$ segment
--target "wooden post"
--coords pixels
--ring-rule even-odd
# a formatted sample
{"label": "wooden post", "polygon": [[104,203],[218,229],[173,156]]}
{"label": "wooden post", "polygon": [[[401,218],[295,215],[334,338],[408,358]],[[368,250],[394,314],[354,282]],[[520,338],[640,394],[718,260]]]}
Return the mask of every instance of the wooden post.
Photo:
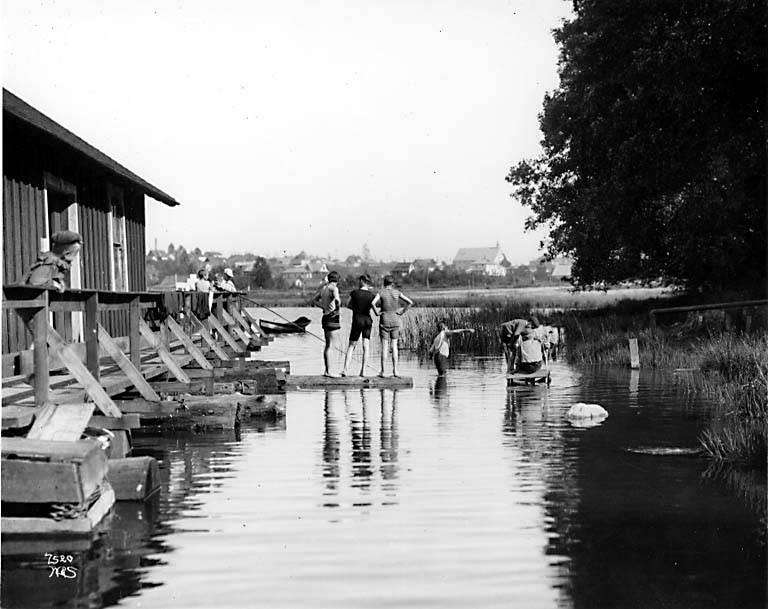
{"label": "wooden post", "polygon": [[98,332],[97,327],[99,323],[98,304],[98,292],[94,292],[87,297],[85,304],[85,318],[84,337],[86,349],[86,367],[97,382],[100,381],[99,350],[98,341]]}
{"label": "wooden post", "polygon": [[48,355],[47,336],[49,324],[48,319],[48,307],[46,306],[35,311],[32,320],[31,326],[33,334],[34,346],[33,363],[34,361],[34,384],[35,404],[38,406],[43,406],[48,402],[49,396],[49,378]]}
{"label": "wooden post", "polygon": [[156,352],[162,361],[177,380],[183,383],[188,383],[192,382],[165,346],[161,344],[159,339],[149,327],[143,319],[139,319],[139,328],[142,335]]}
{"label": "wooden post", "polygon": [[209,332],[208,328],[190,311],[189,313],[190,319],[199,332],[203,341],[207,343],[207,344],[222,361],[228,361],[231,359]]}
{"label": "wooden post", "polygon": [[141,338],[139,326],[139,322],[141,318],[140,299],[138,295],[130,300],[129,309],[129,330],[130,352],[130,359],[132,364],[137,370],[141,371]]}
{"label": "wooden post", "polygon": [[121,370],[131,381],[142,397],[149,401],[160,401],[160,397],[141,374],[140,370],[136,368],[105,329],[98,323],[98,339],[100,344],[109,355],[116,363]]}
{"label": "wooden post", "polygon": [[638,342],[636,338],[629,338],[630,362],[630,366],[632,369],[636,369],[640,368],[640,362],[639,353]]}
{"label": "wooden post", "polygon": [[[246,332],[250,334],[254,333],[252,328],[250,327],[248,323],[242,315],[237,309],[233,309],[230,314],[236,322],[240,324],[241,328]],[[260,337],[261,333],[256,334]]]}
{"label": "wooden post", "polygon": [[170,316],[168,316],[163,324],[167,325],[168,329],[177,339],[181,341],[184,346],[202,368],[206,370],[212,370],[213,366],[207,359],[200,349],[194,343],[190,337],[186,334],[181,326]]}

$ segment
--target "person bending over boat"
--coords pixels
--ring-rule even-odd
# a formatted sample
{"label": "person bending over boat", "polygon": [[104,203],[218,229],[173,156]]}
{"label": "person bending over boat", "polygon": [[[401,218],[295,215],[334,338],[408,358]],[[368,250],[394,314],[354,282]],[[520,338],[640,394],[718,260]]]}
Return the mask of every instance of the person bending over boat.
{"label": "person bending over boat", "polygon": [[[381,313],[379,331],[382,344],[380,377],[385,377],[385,364],[389,350],[390,342],[392,349],[393,377],[398,377],[398,341],[401,325],[400,318],[414,302],[395,288],[392,275],[386,275],[383,282],[384,287],[374,299],[373,305],[379,307]],[[402,307],[400,302],[405,303]]]}
{"label": "person bending over boat", "polygon": [[325,335],[325,346],[323,355],[324,359],[324,376],[338,378],[338,375],[331,374],[330,369],[331,350],[335,345],[336,341],[335,339],[340,329],[340,308],[341,302],[338,287],[338,282],[340,278],[339,273],[335,271],[331,271],[328,275],[327,279],[327,283],[320,288],[311,302],[312,305],[322,308],[323,312],[322,320],[321,324]]}
{"label": "person bending over boat", "polygon": [[527,320],[519,318],[501,324],[499,332],[505,358],[507,365],[508,373],[512,373],[515,369],[517,358],[517,344],[520,336],[527,326]]}
{"label": "person bending over boat", "polygon": [[379,310],[372,305],[376,296],[371,290],[373,283],[369,275],[365,274],[359,277],[359,288],[351,291],[347,307],[352,310],[352,324],[349,337],[349,342],[345,357],[344,367],[341,376],[346,376],[358,341],[362,335],[363,358],[359,376],[365,376],[365,369],[368,363],[370,336],[373,322],[371,312],[378,316]]}
{"label": "person bending over boat", "polygon": [[453,335],[467,332],[474,333],[475,329],[458,329],[452,330],[448,329],[448,325],[444,320],[438,323],[439,334],[435,337],[429,350],[429,354],[434,356],[434,362],[438,372],[438,376],[444,376],[448,368],[448,360],[450,353],[450,337]]}
{"label": "person bending over boat", "polygon": [[518,371],[527,374],[538,371],[546,360],[546,352],[542,345],[541,341],[537,336],[533,327],[528,326],[522,333],[518,339]]}

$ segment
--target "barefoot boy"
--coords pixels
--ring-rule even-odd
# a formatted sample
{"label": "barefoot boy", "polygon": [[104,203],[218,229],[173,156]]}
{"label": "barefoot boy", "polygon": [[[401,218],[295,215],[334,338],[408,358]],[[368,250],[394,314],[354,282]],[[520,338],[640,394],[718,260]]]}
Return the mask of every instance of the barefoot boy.
{"label": "barefoot boy", "polygon": [[438,325],[439,332],[433,341],[433,343],[429,350],[429,354],[434,356],[434,362],[438,371],[438,375],[442,376],[446,374],[450,352],[450,336],[466,332],[470,333],[474,333],[475,329],[461,329],[449,330],[446,321],[441,321]]}

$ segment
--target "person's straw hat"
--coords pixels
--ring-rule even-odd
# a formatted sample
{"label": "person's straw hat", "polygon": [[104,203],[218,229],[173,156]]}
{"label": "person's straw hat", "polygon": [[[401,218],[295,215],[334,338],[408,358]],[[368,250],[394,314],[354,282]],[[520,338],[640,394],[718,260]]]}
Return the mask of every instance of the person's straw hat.
{"label": "person's straw hat", "polygon": [[229,277],[231,278],[235,277],[231,268],[225,268],[224,270],[224,274]]}

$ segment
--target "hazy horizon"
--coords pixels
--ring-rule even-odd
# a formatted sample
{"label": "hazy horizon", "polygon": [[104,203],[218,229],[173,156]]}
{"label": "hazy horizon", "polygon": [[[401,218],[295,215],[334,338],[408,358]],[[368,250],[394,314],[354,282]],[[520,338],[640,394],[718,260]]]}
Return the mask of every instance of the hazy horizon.
{"label": "hazy horizon", "polygon": [[366,2],[355,5],[339,2],[221,2],[209,13],[204,2],[29,3],[13,0],[4,2],[4,86],[181,203],[176,209],[147,199],[147,247],[177,244],[230,254],[249,251],[266,257],[305,251],[340,258],[360,253],[365,242],[376,259],[393,260],[427,257],[450,260],[458,248],[500,245],[514,264],[536,258],[543,233],[523,233],[523,222],[530,213],[508,195],[511,189],[504,179],[510,165],[541,150],[537,118],[545,92],[557,86],[557,49],[550,32],[571,11],[564,0],[453,2]]}

